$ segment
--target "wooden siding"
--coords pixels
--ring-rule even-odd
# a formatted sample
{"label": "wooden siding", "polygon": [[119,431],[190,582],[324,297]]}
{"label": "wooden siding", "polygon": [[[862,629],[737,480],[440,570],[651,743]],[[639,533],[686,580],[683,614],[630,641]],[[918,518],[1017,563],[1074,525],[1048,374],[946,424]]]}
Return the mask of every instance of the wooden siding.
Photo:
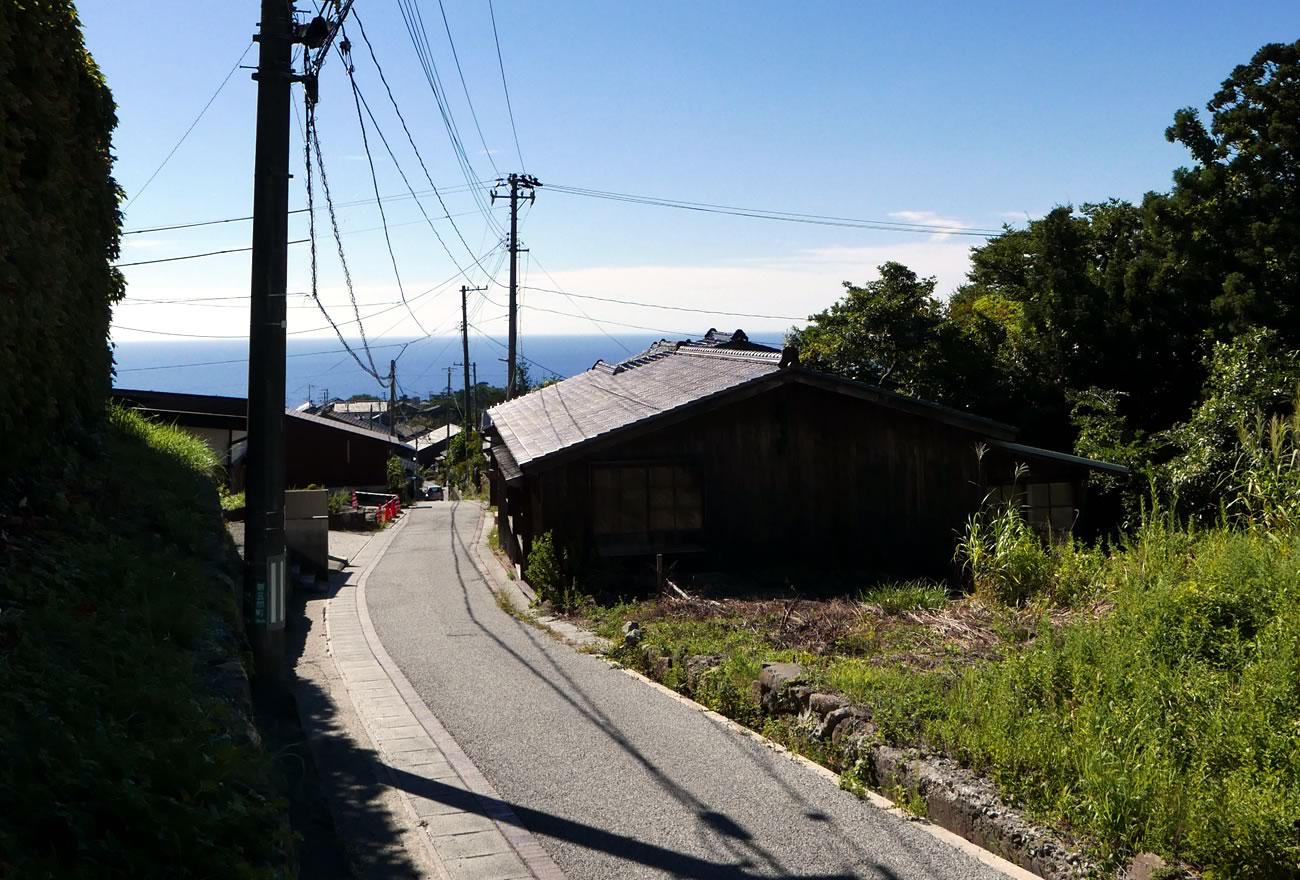
{"label": "wooden siding", "polygon": [[592,557],[590,465],[594,463],[624,461],[673,461],[691,463],[703,479],[705,542],[711,556],[720,564],[744,564],[770,559],[905,574],[948,575],[956,533],[983,496],[985,483],[975,452],[977,434],[807,385],[788,385],[711,411],[654,432],[592,449],[587,455],[548,471],[526,475],[528,537],[550,529],[575,561]]}

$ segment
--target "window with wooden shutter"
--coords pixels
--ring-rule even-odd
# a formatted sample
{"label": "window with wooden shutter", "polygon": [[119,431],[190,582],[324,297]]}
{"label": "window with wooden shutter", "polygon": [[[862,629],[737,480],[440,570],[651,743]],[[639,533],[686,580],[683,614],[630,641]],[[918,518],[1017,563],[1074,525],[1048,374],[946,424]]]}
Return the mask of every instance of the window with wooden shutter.
{"label": "window with wooden shutter", "polygon": [[696,549],[703,527],[703,494],[693,469],[681,463],[605,463],[591,465],[591,484],[593,499],[593,529],[598,548],[607,555],[670,551],[676,549]]}

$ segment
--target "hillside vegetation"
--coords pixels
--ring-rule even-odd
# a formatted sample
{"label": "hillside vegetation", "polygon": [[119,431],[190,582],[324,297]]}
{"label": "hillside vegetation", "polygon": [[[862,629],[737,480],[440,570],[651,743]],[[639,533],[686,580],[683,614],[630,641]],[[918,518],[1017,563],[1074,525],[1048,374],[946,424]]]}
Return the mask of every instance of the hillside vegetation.
{"label": "hillside vegetation", "polygon": [[247,721],[223,693],[221,662],[239,658],[242,647],[233,595],[220,577],[233,575],[214,484],[215,460],[207,445],[177,429],[155,425],[128,411],[113,409],[87,454],[52,448],[42,474],[27,477],[32,491],[0,508],[0,752],[0,876],[30,878],[168,877],[264,878],[283,874],[283,811],[266,788],[268,766]]}

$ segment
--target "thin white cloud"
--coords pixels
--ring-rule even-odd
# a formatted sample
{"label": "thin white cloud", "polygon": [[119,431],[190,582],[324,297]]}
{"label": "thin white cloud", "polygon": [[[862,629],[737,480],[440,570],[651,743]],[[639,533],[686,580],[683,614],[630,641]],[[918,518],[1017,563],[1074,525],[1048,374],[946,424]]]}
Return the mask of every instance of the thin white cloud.
{"label": "thin white cloud", "polygon": [[[905,223],[924,224],[928,226],[936,226],[954,229],[965,229],[972,228],[970,224],[957,219],[926,210],[903,210],[889,213],[889,216]],[[950,233],[936,232],[931,236],[932,240],[941,240],[951,237]]]}

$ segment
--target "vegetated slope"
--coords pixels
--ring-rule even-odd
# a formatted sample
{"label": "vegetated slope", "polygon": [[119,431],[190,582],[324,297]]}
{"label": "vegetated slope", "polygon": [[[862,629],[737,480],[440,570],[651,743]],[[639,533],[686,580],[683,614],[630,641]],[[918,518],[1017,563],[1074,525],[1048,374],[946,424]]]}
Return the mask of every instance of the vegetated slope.
{"label": "vegetated slope", "polygon": [[[1135,852],[1150,851],[1205,869],[1206,876],[1256,879],[1300,875],[1300,533],[1257,525],[1197,529],[1155,515],[1122,545],[1108,552],[1069,543],[1045,546],[1022,531],[1019,540],[1006,534],[1015,513],[991,511],[986,520],[991,551],[974,573],[978,592],[935,611],[933,596],[917,586],[868,591],[861,602],[650,602],[582,609],[606,636],[621,641],[623,620],[641,620],[645,645],[620,651],[620,658],[816,759],[854,774],[855,746],[819,741],[796,724],[765,717],[751,690],[764,661],[795,660],[805,665],[815,688],[837,691],[870,708],[879,736],[892,744],[946,752],[992,777],[1007,796],[1047,823],[1089,836],[1116,867]],[[718,662],[691,681],[691,658],[712,656]],[[670,662],[655,670],[657,654]],[[1019,606],[998,598],[1015,595]]]}
{"label": "vegetated slope", "polygon": [[95,451],[86,456],[51,447],[47,479],[28,477],[28,494],[0,512],[0,750],[0,816],[0,877],[269,877],[281,875],[282,813],[265,789],[266,763],[244,718],[214,692],[219,670],[207,665],[241,651],[232,594],[218,583],[226,541],[212,478],[216,463],[206,445],[176,429],[151,424],[132,413],[113,409]]}
{"label": "vegetated slope", "polygon": [[1114,609],[1104,616],[1055,628],[1044,626],[1029,646],[964,676],[928,728],[930,736],[994,778],[1005,791],[1051,819],[1088,832],[1120,853],[1152,850],[1206,867],[1210,876],[1253,878],[1300,876],[1300,536],[1259,530],[1187,529],[1157,519],[1106,559],[1095,575]]}

